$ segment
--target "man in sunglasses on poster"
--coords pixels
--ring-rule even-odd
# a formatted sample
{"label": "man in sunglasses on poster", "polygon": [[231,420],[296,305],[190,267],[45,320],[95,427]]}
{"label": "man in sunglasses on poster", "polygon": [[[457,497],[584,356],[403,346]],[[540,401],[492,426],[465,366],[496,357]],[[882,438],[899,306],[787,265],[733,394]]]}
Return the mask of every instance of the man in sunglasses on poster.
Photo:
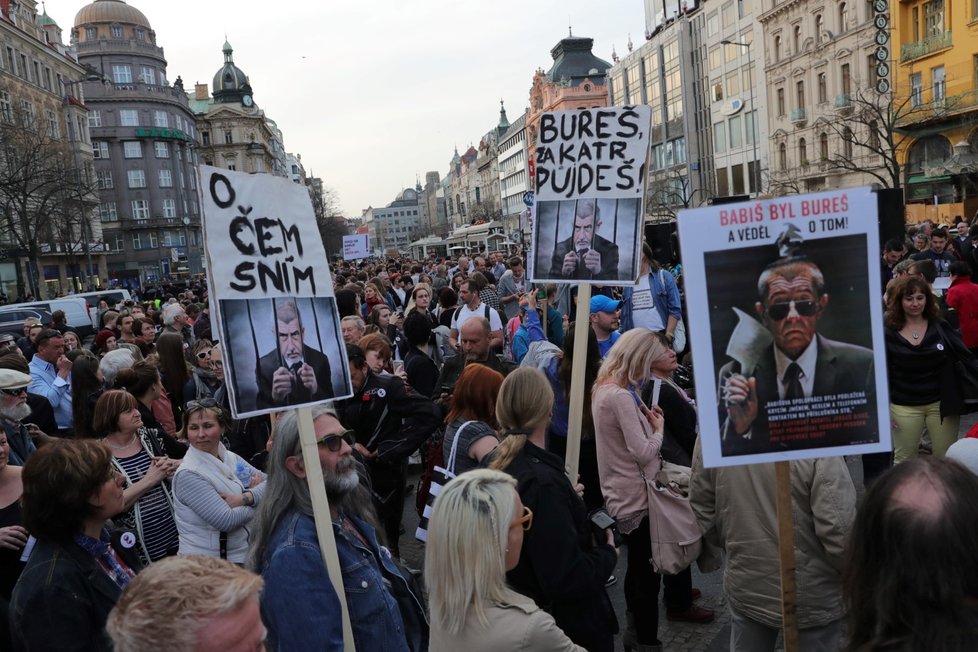
{"label": "man in sunglasses on poster", "polygon": [[[817,333],[817,326],[829,303],[822,272],[814,262],[802,256],[788,256],[766,267],[758,281],[759,301],[754,305],[761,324],[743,315],[726,351],[734,360],[721,367],[719,377],[719,405],[722,434],[722,451],[725,456],[773,452],[800,447],[843,445],[846,428],[827,428],[815,442],[806,437],[784,437],[771,441],[769,422],[792,419],[792,407],[781,402],[850,393],[862,394],[869,400],[875,381],[872,351],[866,348],[829,339]],[[779,401],[777,416],[767,405]]]}

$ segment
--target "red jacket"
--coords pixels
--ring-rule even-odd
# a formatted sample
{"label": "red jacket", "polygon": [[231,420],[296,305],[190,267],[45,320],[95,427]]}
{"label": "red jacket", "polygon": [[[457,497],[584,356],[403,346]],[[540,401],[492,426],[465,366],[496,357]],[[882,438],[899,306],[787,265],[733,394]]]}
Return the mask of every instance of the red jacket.
{"label": "red jacket", "polygon": [[978,284],[973,283],[969,277],[956,277],[947,292],[946,297],[946,304],[957,312],[962,339],[966,347],[973,349],[978,347]]}

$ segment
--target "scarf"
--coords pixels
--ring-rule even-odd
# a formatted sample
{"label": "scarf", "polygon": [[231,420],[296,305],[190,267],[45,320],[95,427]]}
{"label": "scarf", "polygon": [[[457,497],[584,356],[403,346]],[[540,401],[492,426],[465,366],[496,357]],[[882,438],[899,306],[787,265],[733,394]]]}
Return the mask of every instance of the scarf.
{"label": "scarf", "polygon": [[177,472],[188,471],[192,470],[208,480],[220,494],[228,493],[241,494],[247,487],[247,483],[239,477],[245,474],[250,477],[250,467],[242,458],[231,452],[221,442],[218,453],[221,459],[190,446]]}

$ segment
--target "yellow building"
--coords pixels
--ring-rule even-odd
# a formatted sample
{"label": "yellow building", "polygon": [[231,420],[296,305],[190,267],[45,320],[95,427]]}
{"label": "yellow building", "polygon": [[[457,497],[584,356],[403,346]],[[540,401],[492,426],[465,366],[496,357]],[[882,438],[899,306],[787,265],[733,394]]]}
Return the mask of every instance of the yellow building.
{"label": "yellow building", "polygon": [[897,138],[906,137],[901,152],[908,221],[915,222],[927,219],[950,223],[958,216],[970,220],[978,210],[978,0],[890,0],[893,68],[894,108],[897,112]]}

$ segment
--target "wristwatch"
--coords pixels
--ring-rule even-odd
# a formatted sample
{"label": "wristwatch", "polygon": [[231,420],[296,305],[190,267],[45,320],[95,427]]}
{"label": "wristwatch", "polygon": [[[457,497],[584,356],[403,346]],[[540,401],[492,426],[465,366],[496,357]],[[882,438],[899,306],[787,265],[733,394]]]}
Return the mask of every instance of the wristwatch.
{"label": "wristwatch", "polygon": [[254,506],[255,503],[254,496],[251,491],[247,490],[242,493],[242,499],[244,506],[250,506],[248,507]]}

